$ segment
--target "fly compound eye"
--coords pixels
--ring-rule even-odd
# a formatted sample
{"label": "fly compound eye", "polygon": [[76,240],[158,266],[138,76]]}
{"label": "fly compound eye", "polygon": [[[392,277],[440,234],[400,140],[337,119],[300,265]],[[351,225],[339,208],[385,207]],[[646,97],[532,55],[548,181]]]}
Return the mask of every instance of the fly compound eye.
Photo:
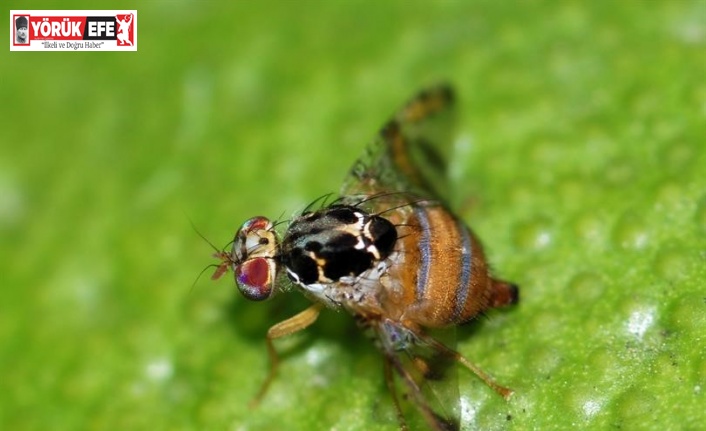
{"label": "fly compound eye", "polygon": [[232,261],[236,284],[243,295],[248,299],[257,301],[269,298],[273,293],[275,279],[277,270],[274,258],[276,254],[278,242],[272,223],[269,219],[259,216],[246,220],[236,234],[231,255],[235,257]]}
{"label": "fly compound eye", "polygon": [[277,241],[272,222],[268,219],[262,216],[258,216],[247,220],[236,233],[233,244],[233,254],[240,263],[255,257],[273,257],[276,251]]}
{"label": "fly compound eye", "polygon": [[235,279],[236,283],[240,291],[248,300],[259,301],[267,299],[273,294],[276,271],[275,262],[271,259],[260,257],[256,257],[245,261],[234,267]]}

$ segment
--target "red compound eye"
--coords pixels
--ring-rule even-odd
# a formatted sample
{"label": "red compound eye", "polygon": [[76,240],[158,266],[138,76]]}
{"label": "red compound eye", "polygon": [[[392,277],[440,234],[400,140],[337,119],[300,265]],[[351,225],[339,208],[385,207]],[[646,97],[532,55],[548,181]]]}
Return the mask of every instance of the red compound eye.
{"label": "red compound eye", "polygon": [[239,289],[246,298],[251,300],[258,301],[269,298],[273,292],[273,285],[275,277],[275,266],[272,260],[264,258],[252,258],[240,264],[235,270],[235,279]]}

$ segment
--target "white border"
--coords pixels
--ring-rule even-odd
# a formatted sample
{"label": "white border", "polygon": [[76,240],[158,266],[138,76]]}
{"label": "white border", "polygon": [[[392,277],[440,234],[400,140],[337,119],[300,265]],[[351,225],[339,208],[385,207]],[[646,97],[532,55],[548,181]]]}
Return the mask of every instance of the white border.
{"label": "white border", "polygon": [[[98,51],[137,51],[138,41],[138,10],[79,10],[67,9],[65,10],[10,10],[9,17],[10,26],[9,29],[9,35],[10,51],[40,51],[44,52],[69,51],[93,52]],[[30,44],[24,45],[14,45],[15,31],[16,31],[13,16],[18,15],[41,16],[75,16],[79,17],[90,16],[113,16],[120,14],[133,14],[134,36],[134,42],[133,46],[126,46],[118,45],[116,41],[103,41],[102,48],[84,48],[75,49],[71,47],[61,48],[45,48],[41,41],[30,41]],[[94,41],[84,41],[87,42],[96,42]]]}

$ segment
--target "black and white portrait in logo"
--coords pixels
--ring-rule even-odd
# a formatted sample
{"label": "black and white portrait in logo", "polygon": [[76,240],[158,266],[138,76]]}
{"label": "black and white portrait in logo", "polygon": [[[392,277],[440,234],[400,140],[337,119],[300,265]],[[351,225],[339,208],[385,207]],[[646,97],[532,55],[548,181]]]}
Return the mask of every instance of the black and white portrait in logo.
{"label": "black and white portrait in logo", "polygon": [[15,19],[15,44],[29,44],[28,29],[28,23],[29,21],[27,16],[20,16]]}

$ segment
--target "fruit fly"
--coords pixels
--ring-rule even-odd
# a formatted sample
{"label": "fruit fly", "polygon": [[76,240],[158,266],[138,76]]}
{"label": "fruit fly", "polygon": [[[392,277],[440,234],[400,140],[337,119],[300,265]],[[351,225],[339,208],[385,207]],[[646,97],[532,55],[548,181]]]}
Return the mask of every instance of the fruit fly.
{"label": "fruit fly", "polygon": [[489,309],[518,302],[518,286],[492,276],[481,245],[475,235],[450,209],[445,181],[450,139],[442,138],[448,132],[454,97],[450,86],[439,85],[424,90],[406,104],[386,123],[365,153],[353,166],[337,199],[316,209],[308,208],[292,219],[281,234],[269,218],[255,217],[247,220],[236,233],[231,249],[215,254],[221,261],[212,278],[217,279],[231,268],[240,292],[249,300],[265,300],[293,285],[314,303],[308,309],[268,329],[267,344],[272,369],[254,400],[262,399],[276,372],[279,358],[272,341],[301,330],[314,323],[323,308],[348,311],[383,353],[385,382],[390,390],[401,429],[409,429],[415,417],[432,430],[457,430],[460,426],[458,400],[448,400],[441,383],[446,369],[454,362],[467,368],[503,397],[509,398],[511,392],[430,332],[468,322]]}

